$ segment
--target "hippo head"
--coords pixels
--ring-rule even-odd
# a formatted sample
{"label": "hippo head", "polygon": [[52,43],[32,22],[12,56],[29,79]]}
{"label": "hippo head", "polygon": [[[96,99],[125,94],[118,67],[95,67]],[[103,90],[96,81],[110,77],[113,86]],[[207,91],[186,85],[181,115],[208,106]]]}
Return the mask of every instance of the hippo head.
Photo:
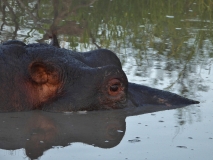
{"label": "hippo head", "polygon": [[40,108],[40,106],[43,110],[58,111],[72,111],[87,110],[108,109],[112,108],[114,109],[126,107],[128,83],[127,78],[122,69],[120,61],[114,53],[105,49],[101,49],[89,52],[74,52],[64,49],[54,47],[49,45],[40,44],[26,45],[25,48],[30,59],[27,64],[29,76],[29,88],[33,88],[35,90],[28,93],[32,95],[33,102],[35,107]]}
{"label": "hippo head", "polygon": [[[182,105],[195,103],[199,102],[184,98],[175,94],[128,82],[127,78],[123,70],[119,59],[113,52],[106,49],[102,49],[86,52],[76,52],[46,44],[32,44],[26,45],[22,42],[18,41],[9,41],[0,46],[0,72],[1,76],[0,83],[1,92],[7,94],[1,94],[0,99],[4,106],[0,106],[1,111],[14,111],[40,109],[47,111],[61,112],[70,111],[92,110],[109,109],[115,109],[129,107],[134,107],[143,106],[144,104],[161,105],[171,108],[172,105]],[[10,109],[6,107],[8,105]]]}

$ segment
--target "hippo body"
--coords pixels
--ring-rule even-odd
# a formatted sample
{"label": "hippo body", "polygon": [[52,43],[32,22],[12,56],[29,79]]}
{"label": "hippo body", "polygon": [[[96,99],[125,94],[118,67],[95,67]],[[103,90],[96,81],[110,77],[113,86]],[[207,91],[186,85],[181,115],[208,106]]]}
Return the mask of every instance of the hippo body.
{"label": "hippo body", "polygon": [[40,109],[47,111],[59,112],[72,111],[110,109],[115,109],[131,107],[139,107],[148,104],[166,106],[168,110],[170,106],[177,105],[185,105],[199,103],[199,102],[182,97],[172,93],[155,89],[141,85],[135,84],[128,82],[127,78],[123,70],[119,59],[112,51],[105,49],[100,49],[87,52],[76,52],[65,49],[59,48],[55,46],[47,44],[26,44],[17,40],[5,42],[0,47],[0,112],[21,111]]}

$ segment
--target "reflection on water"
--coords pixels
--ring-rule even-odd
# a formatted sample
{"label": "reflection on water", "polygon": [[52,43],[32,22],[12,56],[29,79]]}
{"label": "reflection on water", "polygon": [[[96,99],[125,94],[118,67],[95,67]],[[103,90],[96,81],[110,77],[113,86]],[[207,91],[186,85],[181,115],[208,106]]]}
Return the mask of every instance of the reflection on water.
{"label": "reflection on water", "polygon": [[[149,110],[150,106],[146,109],[140,108],[121,110],[104,111],[84,112],[70,113],[72,112],[62,113],[54,113],[39,111],[23,112],[1,113],[0,120],[0,141],[0,148],[11,151],[11,155],[14,155],[12,151],[23,148],[25,155],[31,159],[36,159],[43,156],[44,152],[54,147],[59,146],[65,147],[71,145],[76,142],[79,142],[96,147],[103,148],[112,148],[116,146],[120,143],[124,136],[126,132],[126,118],[129,116],[133,116],[142,114],[147,113],[153,113]],[[142,137],[136,137],[127,141],[133,143],[140,142]],[[180,124],[184,121],[179,114],[178,116]],[[164,120],[160,120],[157,122],[164,122]],[[151,115],[155,117],[155,114]]]}
{"label": "reflection on water", "polygon": [[54,146],[66,146],[74,142],[80,142],[91,145],[103,148],[110,148],[115,146],[119,144],[124,134],[126,129],[125,120],[125,116],[124,112],[93,112],[86,114],[80,114],[76,113],[70,114],[51,113],[38,111],[31,112],[11,113],[5,113],[1,114],[0,123],[1,128],[0,137],[1,138],[0,145],[0,149],[15,150],[20,148],[24,148],[27,156],[32,159],[38,158],[43,155],[44,151],[48,150]]}
{"label": "reflection on water", "polygon": [[[55,146],[61,146],[65,147],[75,142],[79,142],[101,148],[110,148],[114,147],[118,145],[122,139],[126,131],[126,124],[125,120],[127,116],[133,116],[153,111],[148,111],[143,108],[137,108],[135,109],[117,110],[107,111],[81,112],[73,113],[69,112],[65,113],[53,113],[40,111],[24,112],[2,113],[0,115],[0,129],[0,148],[7,150],[15,150],[23,148],[26,156],[32,159],[36,159],[44,154],[44,152],[50,149]],[[134,140],[130,140],[131,142],[139,139]]]}
{"label": "reflection on water", "polygon": [[[3,42],[9,39],[19,39],[26,43],[43,42],[48,42],[50,34],[53,32],[58,34],[61,46],[70,49],[81,51],[85,51],[96,49],[95,42],[103,48],[107,48],[112,50],[117,54],[130,81],[177,93],[190,98],[197,99],[202,102],[207,102],[205,107],[196,108],[192,107],[177,109],[176,113],[173,117],[180,126],[202,121],[202,109],[205,108],[207,113],[211,113],[209,107],[212,103],[210,94],[212,90],[212,68],[213,58],[212,11],[212,1],[199,1],[189,0],[185,1],[145,0],[126,0],[125,2],[122,0],[54,0],[50,1],[42,0],[0,0],[0,41]],[[123,113],[113,112],[104,112],[102,116],[96,112],[85,115],[73,114],[75,115],[62,115],[40,112],[32,112],[28,113],[21,113],[5,114],[1,117],[3,122],[2,125],[4,132],[0,132],[3,137],[0,142],[4,149],[12,149],[25,148],[27,156],[32,157],[39,157],[52,146],[65,146],[73,142],[81,142],[105,148],[116,146],[121,140],[125,132],[125,119],[127,115]],[[99,134],[98,130],[105,134]],[[15,131],[16,136],[12,136]],[[14,148],[10,147],[12,143]],[[79,124],[73,126],[74,123]],[[116,132],[120,130],[124,132]],[[5,117],[7,121],[3,120]]]}

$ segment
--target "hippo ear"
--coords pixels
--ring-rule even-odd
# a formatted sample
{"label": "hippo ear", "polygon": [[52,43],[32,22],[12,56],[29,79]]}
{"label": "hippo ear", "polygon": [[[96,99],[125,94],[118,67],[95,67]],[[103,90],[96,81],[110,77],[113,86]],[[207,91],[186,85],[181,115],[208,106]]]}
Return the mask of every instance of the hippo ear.
{"label": "hippo ear", "polygon": [[29,72],[32,79],[32,80],[38,84],[44,84],[48,83],[53,85],[58,84],[59,84],[60,80],[59,71],[53,64],[49,63],[42,62],[38,61],[40,62],[34,62],[30,64],[29,68]]}

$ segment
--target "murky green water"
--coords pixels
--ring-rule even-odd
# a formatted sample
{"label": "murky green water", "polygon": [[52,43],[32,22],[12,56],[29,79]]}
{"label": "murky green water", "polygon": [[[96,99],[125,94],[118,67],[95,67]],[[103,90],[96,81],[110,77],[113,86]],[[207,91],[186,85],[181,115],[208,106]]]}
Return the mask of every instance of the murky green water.
{"label": "murky green water", "polygon": [[[186,1],[164,0],[68,0],[54,0],[50,1],[44,0],[0,0],[0,41],[3,42],[10,39],[18,39],[26,43],[43,42],[49,43],[49,35],[53,32],[58,34],[61,46],[68,49],[83,51],[96,49],[94,42],[103,48],[108,48],[115,52],[120,59],[129,81],[173,92],[200,101],[200,105],[193,105],[180,109],[132,116],[117,112],[107,113],[103,112],[71,115],[44,113],[37,112],[5,114],[1,116],[0,159],[23,159],[27,158],[54,159],[151,159],[163,159],[182,160],[191,159],[198,160],[203,159],[212,160],[213,134],[212,128],[213,124],[213,72],[213,37],[212,33],[213,23],[213,0],[198,1],[190,0]],[[27,123],[31,115],[37,123],[31,121]],[[100,123],[96,123],[101,119]],[[73,122],[78,120],[81,122]]]}

